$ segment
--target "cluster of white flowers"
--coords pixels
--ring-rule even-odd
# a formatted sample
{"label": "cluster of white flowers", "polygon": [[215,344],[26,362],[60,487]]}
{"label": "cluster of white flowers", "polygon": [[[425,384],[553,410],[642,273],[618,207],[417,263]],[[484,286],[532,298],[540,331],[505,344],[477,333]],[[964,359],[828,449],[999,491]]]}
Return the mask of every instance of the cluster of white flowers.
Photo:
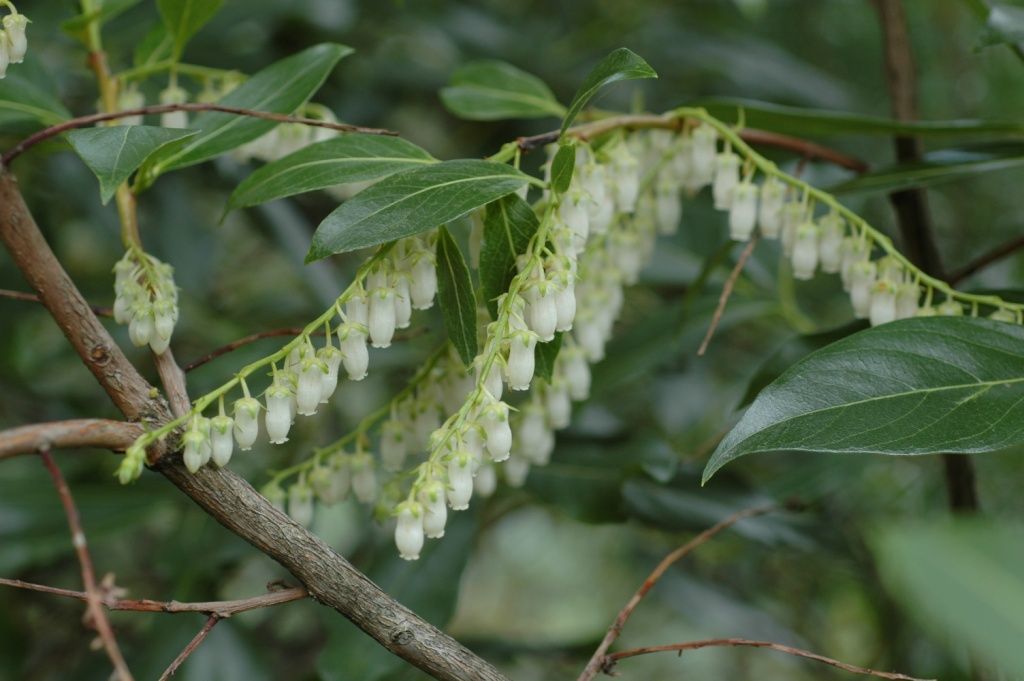
{"label": "cluster of white flowers", "polygon": [[[242,451],[251,449],[258,437],[260,411],[269,443],[284,444],[297,415],[314,416],[320,405],[328,402],[336,390],[342,367],[350,380],[359,381],[367,375],[369,360],[368,343],[377,349],[390,346],[395,330],[409,327],[412,309],[427,309],[433,305],[437,287],[433,245],[437,232],[427,234],[398,241],[386,256],[371,264],[363,279],[359,279],[340,297],[334,309],[334,319],[325,319],[325,343],[316,349],[309,334],[296,339],[280,366],[272,364],[272,382],[263,395],[263,403],[251,396],[244,378],[240,380],[244,396],[235,401],[228,416],[221,398],[218,416],[208,419],[200,413],[193,414],[183,437],[184,463],[193,473],[211,461],[219,467],[229,463],[235,442]],[[359,479],[357,496],[362,499],[373,498],[369,490],[373,467],[367,455],[339,459],[348,461],[348,468],[366,471]]]}
{"label": "cluster of white flowers", "polygon": [[[197,103],[211,103],[217,101],[230,92],[242,82],[244,78],[239,72],[226,71],[217,77],[203,78],[202,88],[195,98]],[[119,111],[138,109],[146,106],[145,96],[135,84],[126,84],[119,92],[117,98],[117,107]],[[173,79],[158,95],[159,104],[167,105],[189,103],[190,93]],[[188,111],[169,111],[161,114],[160,123],[162,127],[180,129],[187,128],[189,124]],[[117,125],[142,125],[144,120],[143,115],[135,114],[110,122]]]}
{"label": "cluster of white flowers", "polygon": [[3,27],[0,31],[0,79],[4,78],[9,65],[22,63],[27,50],[27,42],[26,31],[29,21],[24,15],[20,14],[10,2],[3,3],[10,9],[10,13],[4,16],[1,23]]}
{"label": "cluster of white flowers", "polygon": [[130,341],[139,348],[148,344],[154,353],[163,353],[168,347],[178,316],[177,290],[173,278],[173,267],[138,249],[130,248],[115,265],[115,300],[112,313],[117,323],[128,325]]}
{"label": "cluster of white flowers", "polygon": [[[243,162],[253,159],[268,162],[278,160],[311,144],[333,138],[338,134],[335,130],[325,127],[307,125],[302,123],[282,123],[263,135],[233,151],[232,155],[236,160]],[[319,104],[311,103],[295,114],[329,123],[338,123],[337,119],[331,110]]]}
{"label": "cluster of white flowers", "polygon": [[[876,325],[916,316],[964,315],[964,306],[949,295],[941,304],[931,305],[932,291],[898,259],[890,255],[875,256],[875,243],[869,234],[853,227],[833,208],[817,214],[815,203],[804,193],[771,175],[756,185],[752,166],[741,174],[741,159],[727,144],[719,151],[717,132],[709,125],[702,125],[681,141],[673,164],[683,185],[691,194],[710,184],[715,208],[727,212],[730,237],[738,241],[749,241],[756,228],[763,239],[780,240],[785,257],[790,261],[794,278],[804,280],[812,279],[818,271],[840,275],[844,288],[849,294],[855,316]],[[1007,321],[1017,320],[1013,312],[999,307],[990,317]]]}

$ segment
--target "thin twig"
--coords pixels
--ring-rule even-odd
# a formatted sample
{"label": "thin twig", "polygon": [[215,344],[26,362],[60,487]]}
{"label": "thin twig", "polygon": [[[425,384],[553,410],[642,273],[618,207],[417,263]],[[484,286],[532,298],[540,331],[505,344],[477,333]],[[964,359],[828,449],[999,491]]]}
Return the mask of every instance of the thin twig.
{"label": "thin twig", "polygon": [[[5,298],[27,302],[42,303],[41,299],[37,295],[30,293],[5,289],[0,289],[0,298]],[[108,317],[113,317],[113,312],[112,308],[99,306],[90,305],[93,312],[99,316]]]}
{"label": "thin twig", "polygon": [[602,670],[605,674],[611,674],[615,665],[619,660],[651,653],[667,651],[675,651],[680,653],[684,651],[716,646],[765,648],[819,662],[853,673],[900,681],[935,681],[922,679],[895,672],[885,672],[856,666],[801,649],[776,643],[738,638],[704,640],[666,645],[641,647],[607,655]]}
{"label": "thin twig", "polygon": [[165,681],[175,674],[178,669],[181,665],[202,642],[207,636],[220,619],[217,615],[210,615],[203,627],[175,659],[160,677],[159,681]]}
{"label": "thin twig", "polygon": [[209,103],[182,103],[153,105],[112,112],[98,113],[71,119],[39,131],[28,137],[0,157],[0,164],[7,166],[16,158],[33,146],[70,130],[90,126],[101,122],[119,119],[130,116],[156,114],[178,111],[199,112],[212,111],[256,118],[283,123],[294,123],[349,133],[356,132],[366,134],[396,136],[396,132],[384,129],[365,127],[316,119]]}
{"label": "thin twig", "polygon": [[[865,172],[869,166],[863,161],[825,146],[794,137],[756,129],[744,129],[739,133],[742,138],[753,144],[774,147],[793,151],[806,158],[819,159],[859,173]],[[583,140],[589,139],[618,128],[648,128],[679,129],[682,123],[682,119],[669,115],[624,115],[611,117],[569,128],[567,134]],[[551,131],[537,135],[521,137],[516,140],[519,150],[528,151],[556,141],[559,137],[559,131]]]}
{"label": "thin twig", "polygon": [[189,411],[191,405],[187,392],[184,373],[176,362],[171,349],[167,348],[163,353],[155,355],[156,367],[169,402],[172,412],[176,417],[180,417]]}
{"label": "thin twig", "polygon": [[[261,608],[274,606],[306,598],[308,594],[303,587],[292,587],[269,592],[258,596],[235,600],[200,602],[159,601],[148,599],[129,599],[115,598],[107,591],[101,594],[101,604],[107,609],[113,611],[122,611],[176,613],[202,613],[227,618],[239,613]],[[88,593],[66,589],[12,579],[0,578],[0,586],[7,586],[87,601]]]}
{"label": "thin twig", "polygon": [[191,362],[184,366],[184,371],[189,372],[223,355],[231,352],[244,346],[265,338],[284,336],[297,336],[305,329],[301,327],[284,327],[251,334],[224,345]]}
{"label": "thin twig", "polygon": [[717,306],[708,329],[697,352],[698,357],[704,355],[725,311],[726,306],[734,288],[735,284],[739,277],[754,249],[759,237],[755,234],[750,239],[742,251],[734,267],[726,281],[720,294]]}
{"label": "thin twig", "polygon": [[1024,247],[1024,236],[1020,236],[1001,245],[986,253],[959,269],[949,274],[948,281],[951,285],[955,284],[996,262],[1010,255]]}
{"label": "thin twig", "polygon": [[92,561],[88,550],[86,537],[82,528],[79,515],[69,488],[48,447],[39,449],[40,456],[53,481],[65,511],[72,536],[72,540],[80,565],[90,617],[102,641],[103,645],[120,681],[134,681],[120,650],[102,605],[102,599],[96,584]]}
{"label": "thin twig", "polygon": [[601,669],[609,648],[618,637],[635,608],[671,565],[683,558],[722,531],[731,527],[741,520],[762,515],[777,509],[777,506],[765,506],[746,509],[735,513],[702,532],[685,544],[668,554],[653,570],[619,613],[577,680],[580,681],[591,681]]}
{"label": "thin twig", "polygon": [[0,461],[20,455],[37,453],[40,449],[89,448],[102,448],[121,453],[145,431],[139,424],[102,419],[75,419],[61,421],[33,424],[0,431]]}

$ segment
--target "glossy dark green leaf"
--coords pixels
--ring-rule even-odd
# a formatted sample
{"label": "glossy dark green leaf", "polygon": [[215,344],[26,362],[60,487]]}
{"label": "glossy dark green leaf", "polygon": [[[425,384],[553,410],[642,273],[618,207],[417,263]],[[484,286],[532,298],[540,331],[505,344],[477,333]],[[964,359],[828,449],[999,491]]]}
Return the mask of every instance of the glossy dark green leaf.
{"label": "glossy dark green leaf", "polygon": [[462,118],[472,120],[496,120],[514,118],[560,117],[565,114],[565,109],[542,80],[505,62],[488,60],[466,64],[458,69],[453,75],[449,86],[440,90],[440,97],[445,107],[454,114]]}
{"label": "glossy dark green leaf", "polygon": [[198,131],[169,129],[153,126],[130,126],[99,127],[74,130],[67,134],[70,144],[98,179],[100,184],[101,201],[106,204],[118,188],[141,164],[148,156],[161,147],[194,135]]}
{"label": "glossy dark green leaf", "polygon": [[1024,8],[1003,3],[992,3],[989,7],[985,27],[979,38],[979,47],[985,47],[1006,44],[1013,46],[1019,46],[1024,44]]}
{"label": "glossy dark green leaf", "polygon": [[882,575],[894,596],[904,602],[909,612],[948,642],[966,646],[989,667],[999,667],[1007,678],[1020,677],[1024,672],[1024,589],[1024,528],[1019,524],[964,519],[954,523],[924,525],[919,523],[887,528],[879,534],[873,546]]}
{"label": "glossy dark green leaf", "polygon": [[618,48],[602,59],[587,76],[576,93],[563,120],[561,130],[563,134],[583,108],[588,104],[601,88],[612,83],[623,80],[657,78],[657,74],[644,59],[627,48]]}
{"label": "glossy dark green leaf", "polygon": [[158,0],[157,5],[168,32],[173,39],[172,59],[180,58],[185,45],[192,36],[216,14],[223,4],[223,0]]}
{"label": "glossy dark green leaf", "polygon": [[795,107],[739,98],[715,98],[695,102],[713,115],[724,120],[734,120],[739,110],[743,108],[746,124],[751,127],[765,129],[802,136],[813,135],[858,134],[885,135],[899,134],[930,135],[986,135],[1024,132],[1024,123],[1016,121],[989,121],[974,119],[905,122],[883,117],[838,111]]}
{"label": "glossy dark green leaf", "polygon": [[309,262],[334,254],[376,245],[419,233],[449,222],[520,188],[529,181],[529,177],[508,165],[479,160],[452,160],[428,165],[392,175],[363,191],[337,208],[320,223],[305,261]]}
{"label": "glossy dark green leaf", "polygon": [[978,318],[931,317],[903,320],[865,330],[815,352],[793,366],[760,394],[734,429],[722,440],[705,469],[705,481],[727,462],[749,454],[785,451],[903,455],[988,452],[1019,443],[1024,435],[1024,327]]}
{"label": "glossy dark green leaf", "polygon": [[61,23],[61,29],[73,37],[84,41],[86,37],[86,31],[89,24],[95,22],[101,25],[119,15],[139,3],[141,0],[106,0],[94,11],[77,15]]}
{"label": "glossy dark green leaf", "polygon": [[[351,48],[336,44],[320,44],[281,60],[254,75],[217,102],[226,106],[278,113],[291,113],[306,102],[320,87],[339,60],[352,52]],[[151,179],[164,172],[202,162],[239,146],[264,134],[278,124],[274,122],[256,118],[216,112],[204,112],[195,117],[189,128],[201,132],[179,149],[166,152],[159,151],[146,161],[144,170]]]}
{"label": "glossy dark green leaf", "polygon": [[397,137],[353,133],[343,135],[307,146],[289,155],[265,165],[253,172],[233,192],[229,201],[229,209],[256,205],[276,199],[348,183],[373,181],[401,171],[437,162],[430,154],[416,145]]}
{"label": "glossy dark green leaf", "polygon": [[554,372],[555,362],[562,345],[563,337],[563,332],[556,332],[553,339],[547,342],[538,342],[535,347],[535,375],[540,378],[546,381],[551,381]]}
{"label": "glossy dark green leaf", "polygon": [[438,281],[438,298],[448,337],[464,362],[468,367],[477,354],[478,346],[477,342],[476,305],[471,276],[461,251],[447,229],[443,225],[439,230],[436,254]]}
{"label": "glossy dark green leaf", "polygon": [[479,273],[482,295],[492,318],[497,318],[497,298],[506,291],[515,273],[515,258],[525,251],[531,239],[539,227],[539,220],[531,207],[516,194],[510,194],[487,205],[484,220],[484,228],[479,261]]}
{"label": "glossy dark green leaf", "polygon": [[576,155],[576,151],[574,145],[561,145],[552,160],[551,173],[551,187],[553,191],[560,194],[565,192],[569,188],[574,171]]}
{"label": "glossy dark green leaf", "polygon": [[914,187],[926,187],[979,174],[1013,168],[1024,164],[1024,142],[1001,142],[969,147],[946,149],[928,152],[920,162],[894,165],[867,173],[833,187],[829,191],[833,193],[860,193],[898,190]]}

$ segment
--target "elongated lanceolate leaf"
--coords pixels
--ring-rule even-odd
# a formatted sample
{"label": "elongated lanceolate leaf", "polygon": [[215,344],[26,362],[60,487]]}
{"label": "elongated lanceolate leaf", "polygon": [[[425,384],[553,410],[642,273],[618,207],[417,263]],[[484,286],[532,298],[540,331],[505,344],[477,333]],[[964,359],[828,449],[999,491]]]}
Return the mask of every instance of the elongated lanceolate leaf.
{"label": "elongated lanceolate leaf", "polygon": [[[222,105],[276,113],[290,114],[306,102],[320,87],[330,72],[341,58],[351,53],[353,49],[337,44],[321,44],[279,61],[254,75],[219,101]],[[157,153],[147,160],[144,170],[151,179],[163,172],[202,162],[237,147],[262,135],[277,125],[277,123],[252,117],[214,112],[205,112],[195,117],[189,128],[201,132],[180,149]]]}
{"label": "elongated lanceolate leaf", "polygon": [[705,481],[726,463],[744,455],[782,451],[865,454],[912,455],[940,453],[977,453],[1001,449],[1024,440],[1024,326],[974,318],[934,317],[903,320],[862,331],[816,352],[797,363],[761,393],[734,429],[720,443],[704,471]]}
{"label": "elongated lanceolate leaf", "polygon": [[539,220],[531,207],[516,194],[511,194],[487,205],[484,221],[484,230],[480,253],[479,273],[482,295],[492,318],[497,319],[497,298],[506,291],[515,273],[516,257],[524,252],[539,227]]}
{"label": "elongated lanceolate leaf", "polygon": [[540,378],[550,382],[553,378],[555,362],[562,346],[563,336],[563,332],[556,332],[554,337],[551,341],[545,342],[538,342],[535,347],[535,375]]}
{"label": "elongated lanceolate leaf", "polygon": [[569,188],[574,171],[576,155],[575,147],[570,144],[564,144],[559,147],[552,161],[550,177],[551,189],[557,193],[564,193]]}
{"label": "elongated lanceolate leaf", "polygon": [[436,254],[438,277],[438,299],[448,336],[466,367],[470,365],[477,354],[476,304],[472,282],[469,271],[460,249],[447,229],[442,226],[439,230]]}
{"label": "elongated lanceolate leaf", "polygon": [[657,74],[644,59],[627,48],[619,48],[608,55],[588,74],[573,99],[562,123],[561,132],[565,132],[579,113],[590,101],[602,87],[617,81],[636,79],[657,78]]}
{"label": "elongated lanceolate leaf", "polygon": [[42,68],[31,57],[27,57],[25,64],[9,71],[4,79],[0,79],[0,126],[25,123],[39,124],[46,126],[58,124],[72,116],[58,97],[40,85],[40,80],[33,75],[27,74],[24,67],[28,66],[30,71],[38,71]]}
{"label": "elongated lanceolate leaf", "polygon": [[102,203],[106,204],[121,184],[130,176],[151,153],[166,145],[197,134],[198,131],[169,129],[160,127],[139,125],[89,128],[68,132],[68,139],[74,149],[99,180]]}
{"label": "elongated lanceolate leaf", "polygon": [[444,107],[461,118],[472,120],[495,120],[515,118],[559,117],[564,115],[565,109],[542,80],[505,62],[488,60],[466,64],[453,74],[450,85],[439,92]]}
{"label": "elongated lanceolate leaf", "polygon": [[229,209],[255,205],[276,199],[346,183],[373,181],[404,170],[438,162],[423,149],[401,138],[353,133],[347,134],[310,145],[260,168],[247,177],[233,192],[229,201]]}
{"label": "elongated lanceolate leaf", "polygon": [[509,165],[479,160],[452,160],[428,165],[389,176],[345,202],[320,223],[305,261],[310,262],[330,255],[375,245],[416,234],[449,222],[520,188],[530,180],[527,176]]}

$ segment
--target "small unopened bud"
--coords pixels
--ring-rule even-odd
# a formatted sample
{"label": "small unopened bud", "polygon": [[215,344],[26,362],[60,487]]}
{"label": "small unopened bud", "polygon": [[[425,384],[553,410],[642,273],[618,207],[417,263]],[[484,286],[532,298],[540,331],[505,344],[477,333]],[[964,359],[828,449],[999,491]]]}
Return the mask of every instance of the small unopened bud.
{"label": "small unopened bud", "polygon": [[785,195],[785,186],[773,176],[767,178],[760,188],[760,199],[758,221],[761,235],[768,239],[777,239],[780,235],[782,227],[782,211]]}
{"label": "small unopened bud", "polygon": [[896,287],[896,319],[904,319],[916,316],[920,298],[920,288],[917,284],[909,283],[903,283]]}
{"label": "small unopened bud", "polygon": [[813,278],[818,262],[818,228],[813,222],[806,222],[797,229],[793,246],[792,258],[793,272],[794,279],[807,280]]}
{"label": "small unopened bud", "polygon": [[714,207],[719,210],[729,210],[732,206],[734,190],[739,182],[739,157],[731,151],[726,151],[719,154],[716,158],[715,174],[712,188]]}
{"label": "small unopened bud", "polygon": [[940,316],[962,316],[964,313],[963,305],[951,298],[947,298],[944,302],[936,306],[936,313]]}
{"label": "small unopened bud", "polygon": [[855,264],[851,269],[851,283],[850,290],[851,302],[856,318],[868,318],[870,314],[871,288],[876,278],[876,264],[866,260]]}
{"label": "small unopened bud", "polygon": [[758,189],[749,181],[744,181],[736,186],[732,194],[732,201],[729,214],[730,238],[737,241],[748,241],[755,227],[757,212],[757,199]]}

